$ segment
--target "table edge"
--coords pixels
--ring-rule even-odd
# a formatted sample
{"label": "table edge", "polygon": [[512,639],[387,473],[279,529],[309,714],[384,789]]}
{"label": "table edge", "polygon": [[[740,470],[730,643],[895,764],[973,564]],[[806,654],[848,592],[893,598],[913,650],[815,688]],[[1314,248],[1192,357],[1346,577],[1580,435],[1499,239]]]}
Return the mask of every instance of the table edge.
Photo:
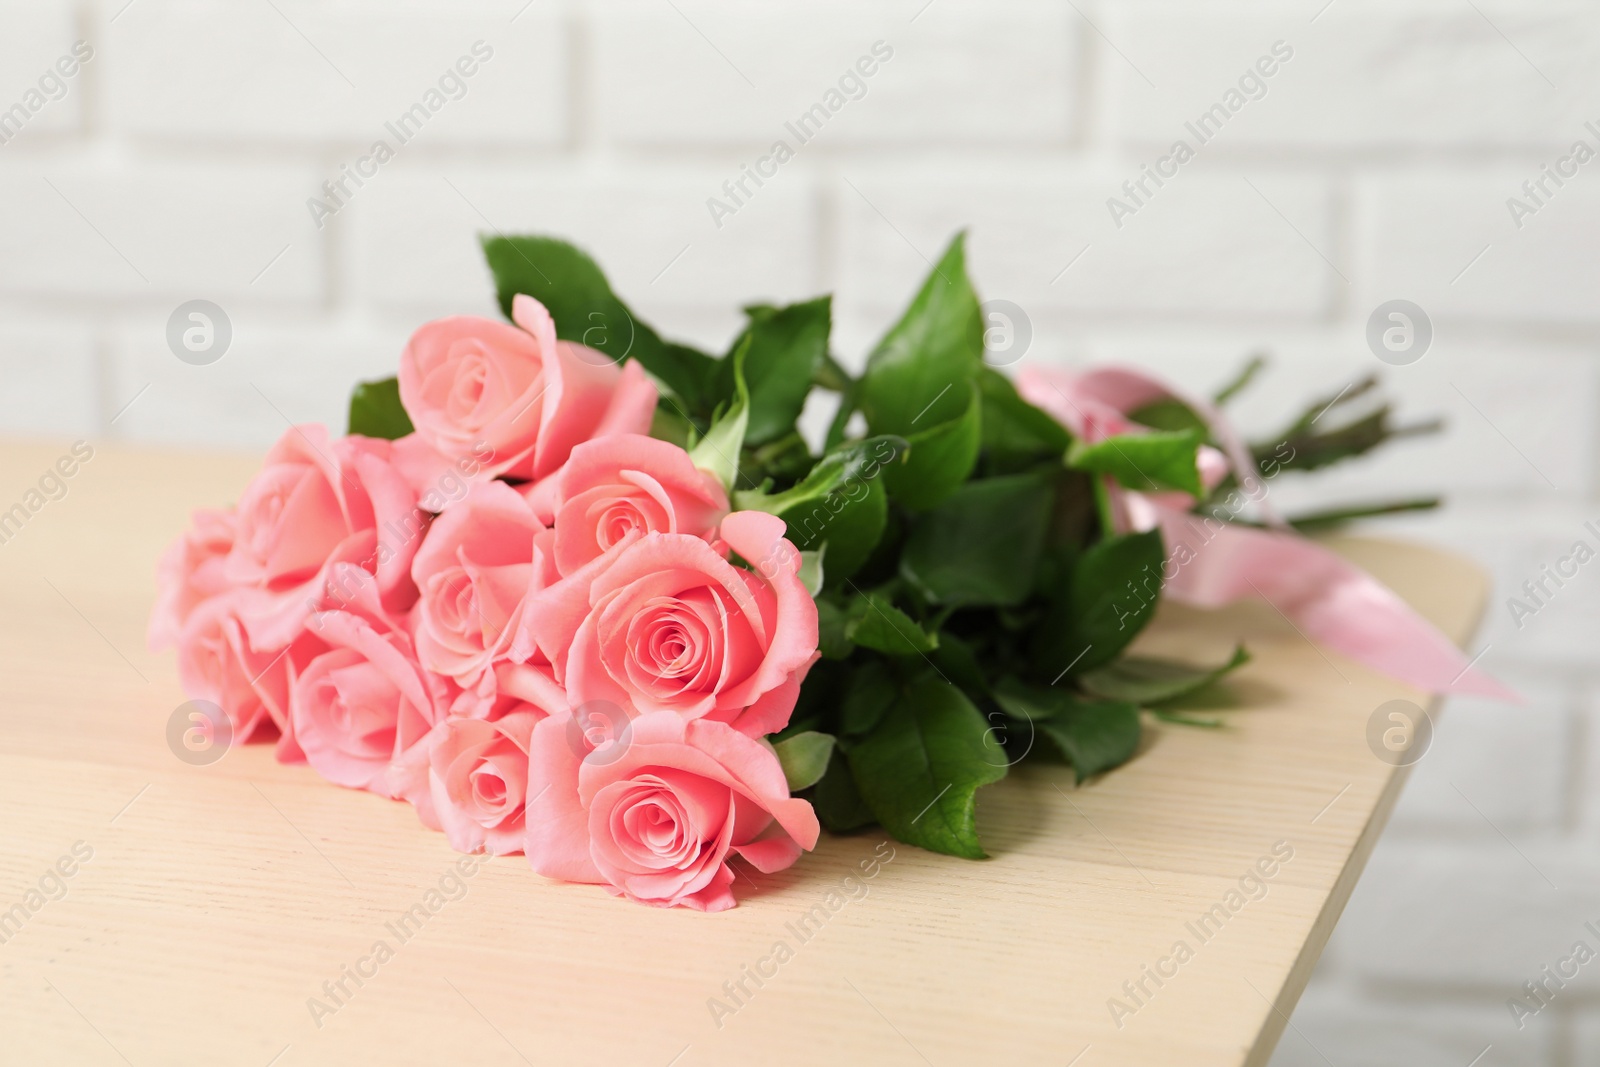
{"label": "table edge", "polygon": [[[1394,809],[1412,767],[1393,767],[1360,835],[1321,908],[1297,956],[1272,999],[1271,1006],[1243,1062],[1241,1067],[1267,1067],[1298,1003]],[[1470,558],[1428,546],[1473,568],[1484,579],[1462,640],[1469,641],[1484,621],[1493,585],[1486,571]],[[1445,696],[1436,694],[1427,701],[1427,714],[1436,720]]]}

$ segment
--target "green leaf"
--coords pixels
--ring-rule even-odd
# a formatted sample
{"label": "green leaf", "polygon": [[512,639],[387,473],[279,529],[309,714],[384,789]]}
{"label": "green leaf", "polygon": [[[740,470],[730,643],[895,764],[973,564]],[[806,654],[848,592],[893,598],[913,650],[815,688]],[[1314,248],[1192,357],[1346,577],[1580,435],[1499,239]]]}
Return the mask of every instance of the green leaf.
{"label": "green leaf", "polygon": [[1031,686],[1007,677],[995,687],[995,698],[1007,715],[1031,721],[1036,729],[1050,739],[1073,766],[1078,781],[1126,762],[1136,751],[1141,732],[1137,705],[1124,701],[1083,700],[1066,688],[1051,686]]}
{"label": "green leaf", "polygon": [[1110,661],[1143,629],[1157,608],[1163,576],[1164,553],[1158,528],[1146,532],[1107,539],[1087,550],[1074,562],[1065,592],[1057,596],[1034,635],[1033,667],[1042,678],[1057,679],[1061,673],[1083,673]]}
{"label": "green leaf", "polygon": [[803,435],[796,430],[756,448],[747,447],[740,459],[741,474],[746,478],[749,484],[760,485],[771,479],[774,483],[790,485],[804,478],[812,469],[817,461]]}
{"label": "green leaf", "polygon": [[810,798],[821,824],[831,832],[842,833],[862,828],[876,821],[871,809],[866,805],[857,788],[847,760],[836,747],[832,755],[826,772],[813,789]]}
{"label": "green leaf", "polygon": [[814,384],[824,389],[842,394],[848,392],[854,384],[855,380],[845,368],[841,366],[833,356],[825,353],[817,368],[813,380]]}
{"label": "green leaf", "polygon": [[1121,658],[1095,670],[1083,673],[1078,679],[1082,687],[1091,694],[1113,700],[1129,701],[1147,706],[1162,703],[1187,695],[1213,683],[1228,673],[1249,661],[1250,655],[1241,644],[1227,662],[1217,667],[1196,667],[1186,664],[1153,658],[1137,657]]}
{"label": "green leaf", "polygon": [[1129,534],[1101,542],[1082,554],[1074,565],[1069,601],[1077,621],[1076,631],[1092,648],[1076,666],[1080,673],[1114,658],[1146,625],[1156,609],[1162,584],[1165,555],[1159,528],[1142,533]]}
{"label": "green leaf", "polygon": [[687,450],[696,432],[695,426],[670,404],[658,404],[653,414],[649,436],[669,442]]}
{"label": "green leaf", "polygon": [[1051,686],[1030,685],[1012,676],[1001,679],[993,690],[994,698],[1004,712],[1014,718],[1029,721],[1041,721],[1054,717],[1072,706],[1074,698],[1070,689]]}
{"label": "green leaf", "polygon": [[1037,723],[1039,730],[1059,747],[1065,757],[1072,763],[1076,779],[1080,783],[1088,777],[1121,765],[1131,759],[1137,749],[1141,734],[1138,707],[1125,701],[1082,702],[1073,712]]}
{"label": "green leaf", "polygon": [[799,483],[782,493],[770,495],[756,490],[736,492],[733,505],[740,510],[763,510],[777,515],[786,522],[788,538],[800,549],[809,550],[827,546],[826,588],[837,588],[857,572],[879,542],[887,521],[887,499],[879,478],[886,468],[895,464],[906,443],[894,437],[874,437],[849,444],[823,457]]}
{"label": "green leaf", "polygon": [[990,687],[971,644],[950,632],[940,632],[939,637],[939,646],[930,656],[936,668],[946,679],[957,685],[973,699],[980,700],[990,696]]}
{"label": "green leaf", "polygon": [[921,430],[914,426],[905,434],[909,449],[903,463],[885,470],[885,483],[890,495],[908,509],[919,510],[937,505],[965,482],[975,467],[982,444],[982,399],[977,387],[969,382],[960,382],[945,394],[939,405],[945,408],[944,399],[959,398],[964,405],[955,417],[933,425],[929,419],[920,420]]}
{"label": "green leaf", "polygon": [[1253,445],[1252,450],[1258,471],[1269,478],[1284,470],[1315,470],[1364,454],[1393,439],[1439,432],[1443,425],[1438,419],[1402,426],[1392,425],[1392,406],[1386,402],[1349,422],[1339,423],[1347,411],[1361,409],[1367,402],[1357,403],[1377,390],[1379,383],[1375,374],[1348,384],[1335,395],[1319,399],[1307,407],[1295,421],[1268,442]]}
{"label": "green leaf", "polygon": [[1253,354],[1235,377],[1216,392],[1212,401],[1219,406],[1227,403],[1235,396],[1249,386],[1254,378],[1267,365],[1267,360],[1263,354]]}
{"label": "green leaf", "polygon": [[818,783],[826,771],[835,745],[835,738],[831,735],[815,731],[805,731],[789,736],[773,745],[792,794]]}
{"label": "green leaf", "polygon": [[830,733],[837,733],[838,710],[853,673],[849,663],[838,659],[823,659],[812,666],[802,683],[796,705],[787,725],[769,738],[775,741],[791,734],[810,729],[824,730]]}
{"label": "green leaf", "polygon": [[974,383],[983,366],[982,314],[966,273],[963,235],[957,234],[907,310],[870,354],[866,370],[850,398],[864,415],[873,434],[897,434],[908,438],[913,450],[904,467],[891,471],[887,480],[890,495],[912,509],[931,507],[966,479],[976,461],[981,441],[982,404]]}
{"label": "green leaf", "polygon": [[1213,718],[1199,718],[1161,708],[1151,709],[1153,715],[1160,721],[1180,725],[1212,729],[1220,729],[1225,725],[1221,720]]}
{"label": "green leaf", "polygon": [[857,788],[879,822],[897,839],[941,853],[969,858],[985,858],[975,827],[976,789],[1003,778],[1007,769],[1003,751],[991,739],[988,723],[960,690],[934,677],[926,677],[909,686],[872,731],[849,748],[848,758]]}
{"label": "green leaf", "polygon": [[[661,399],[663,403],[678,406],[680,415],[692,422],[697,419],[703,422],[709,420],[716,406],[713,380],[720,361],[694,348],[673,342],[662,341],[659,348],[637,345],[629,357],[640,363],[649,374],[665,387]],[[646,328],[640,323],[641,337]]]}
{"label": "green leaf", "polygon": [[751,343],[747,338],[730,357],[732,361],[736,395],[731,407],[715,420],[703,439],[691,450],[690,457],[695,466],[719,479],[725,489],[732,490],[739,474],[738,461],[743,446],[749,415],[749,397],[745,387],[742,371],[742,364]]}
{"label": "green leaf", "polygon": [[1186,404],[1174,398],[1164,398],[1129,412],[1129,418],[1140,425],[1162,431],[1196,431],[1204,437],[1209,436],[1210,430],[1204,420]]}
{"label": "green leaf", "polygon": [[817,599],[819,623],[819,651],[824,659],[833,660],[847,659],[855,647],[846,635],[848,619],[843,609],[829,600]]}
{"label": "green leaf", "polygon": [[850,421],[857,411],[856,398],[859,391],[859,382],[853,379],[847,379],[842,385],[839,395],[839,404],[830,423],[824,439],[824,451],[831,451],[836,448],[844,441]]}
{"label": "green leaf", "polygon": [[956,235],[908,308],[871,353],[861,383],[859,405],[875,433],[909,434],[921,426],[947,421],[960,413],[965,398],[951,399],[947,394],[953,387],[973,380],[982,366],[983,326],[978,300],[965,270],[964,235]]}
{"label": "green leaf", "polygon": [[1340,506],[1289,516],[1286,521],[1298,532],[1305,533],[1335,529],[1353,520],[1412,511],[1431,510],[1439,507],[1444,501],[1439,497],[1425,497],[1379,503]]}
{"label": "green leaf", "polygon": [[825,573],[824,568],[824,549],[800,552],[801,564],[798,575],[802,583],[814,599],[820,594],[823,586]]}
{"label": "green leaf", "polygon": [[1078,440],[1067,452],[1066,463],[1070,468],[1111,476],[1124,487],[1140,491],[1179,490],[1198,498],[1204,495],[1197,464],[1198,449],[1205,437],[1198,430],[1162,431],[1112,436],[1090,446]]}
{"label": "green leaf", "polygon": [[909,655],[924,654],[938,648],[938,636],[927,632],[917,623],[885,598],[875,594],[867,594],[854,599],[851,605],[846,630],[847,637],[857,645],[892,655]]}
{"label": "green leaf", "polygon": [[881,484],[864,482],[864,495],[854,501],[846,498],[839,512],[826,511],[821,503],[814,502],[810,506],[791,509],[782,515],[795,544],[826,546],[828,560],[824,588],[837,588],[853,576],[868,559],[881,538],[887,522],[887,496]]}
{"label": "green leaf", "polygon": [[900,574],[934,602],[950,606],[1013,606],[1022,602],[1030,593],[1052,510],[1054,495],[1050,482],[1035,473],[969,481],[938,506],[914,518],[900,562]]}
{"label": "green leaf", "polygon": [[882,659],[869,659],[855,670],[846,686],[840,706],[841,734],[847,737],[858,737],[871,731],[899,694],[899,687],[893,674]]}
{"label": "green leaf", "polygon": [[1022,399],[1009,378],[990,367],[982,367],[977,381],[982,394],[981,438],[983,450],[1001,466],[1008,469],[1047,457],[1062,456],[1073,441],[1070,433],[1050,415]]}
{"label": "green leaf", "polygon": [[[733,348],[749,341],[744,368],[750,400],[750,413],[745,442],[754,447],[791,433],[812,387],[813,378],[826,359],[831,321],[831,297],[825,296],[814,300],[781,308],[758,306],[745,309],[750,323]],[[719,384],[720,399],[733,396],[735,390],[729,363],[725,360]]]}
{"label": "green leaf", "polygon": [[414,426],[400,401],[397,378],[392,378],[360,383],[352,391],[349,406],[348,433],[389,440],[399,439],[413,432]]}
{"label": "green leaf", "polygon": [[482,247],[495,282],[500,308],[509,319],[515,294],[532,295],[547,308],[555,322],[558,338],[585,344],[617,360],[634,359],[690,407],[689,415],[707,416],[714,405],[714,385],[721,370],[719,361],[690,347],[664,341],[615,296],[601,269],[589,256],[566,241],[540,236],[483,236]]}

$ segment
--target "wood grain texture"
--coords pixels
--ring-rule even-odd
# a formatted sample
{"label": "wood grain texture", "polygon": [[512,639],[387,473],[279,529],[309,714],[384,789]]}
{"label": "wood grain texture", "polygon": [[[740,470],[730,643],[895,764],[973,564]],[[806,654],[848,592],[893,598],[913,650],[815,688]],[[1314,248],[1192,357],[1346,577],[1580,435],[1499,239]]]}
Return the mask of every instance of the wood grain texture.
{"label": "wood grain texture", "polygon": [[[143,647],[156,557],[195,507],[230,503],[254,469],[256,457],[102,448],[0,548],[0,827],[0,919],[17,902],[32,913],[0,943],[0,1059],[9,1062],[260,1065],[469,1062],[490,1064],[983,1063],[1229,1065],[1265,1063],[1393,805],[1404,777],[1368,749],[1367,720],[1383,702],[1419,695],[1311,646],[1268,607],[1205,614],[1166,607],[1140,644],[1147,652],[1212,660],[1243,638],[1257,656],[1219,694],[1220,731],[1149,722],[1141,754],[1128,766],[1074,790],[1067,768],[1029,765],[980,794],[979,819],[992,859],[975,863],[884,844],[881,832],[830,838],[787,873],[741,876],[741,907],[720,915],[650,909],[615,901],[599,888],[549,884],[515,858],[486,861],[455,890],[453,852],[403,805],[328,785],[307,768],[276,765],[267,746],[241,746],[210,766],[187,766],[166,747],[167,720],[182,700],[171,658]],[[1345,540],[1340,549],[1371,569],[1458,640],[1467,638],[1485,599],[1485,579],[1471,564],[1419,546]],[[0,446],[0,511],[21,499],[66,445]],[[1277,846],[1294,850],[1257,894],[1202,940],[1191,926]],[[94,854],[35,911],[26,896],[79,841]],[[1136,1002],[1125,992],[1182,940],[1193,955]],[[338,1000],[324,991],[382,942],[393,954]],[[747,993],[716,1019],[708,1002],[743,977]],[[403,941],[390,925],[420,902],[427,917]],[[761,965],[781,940],[793,955]],[[1114,1020],[1110,997],[1137,1009]],[[338,1010],[314,1020],[310,998]],[[774,970],[758,987],[743,968]]]}

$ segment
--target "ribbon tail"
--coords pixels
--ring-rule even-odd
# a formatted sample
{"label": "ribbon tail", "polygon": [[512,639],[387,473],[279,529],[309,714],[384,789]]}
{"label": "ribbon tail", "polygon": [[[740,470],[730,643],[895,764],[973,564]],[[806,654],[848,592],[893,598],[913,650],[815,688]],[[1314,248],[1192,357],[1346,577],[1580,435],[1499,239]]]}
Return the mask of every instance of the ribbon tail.
{"label": "ribbon tail", "polygon": [[1146,503],[1144,523],[1160,525],[1169,556],[1168,572],[1175,572],[1163,589],[1177,601],[1204,608],[1216,608],[1250,596],[1263,598],[1292,622],[1308,639],[1397,680],[1432,693],[1475,695],[1521,704],[1523,698],[1490,676],[1477,670],[1456,645],[1385,585],[1323,546],[1291,534],[1224,523],[1167,506]]}

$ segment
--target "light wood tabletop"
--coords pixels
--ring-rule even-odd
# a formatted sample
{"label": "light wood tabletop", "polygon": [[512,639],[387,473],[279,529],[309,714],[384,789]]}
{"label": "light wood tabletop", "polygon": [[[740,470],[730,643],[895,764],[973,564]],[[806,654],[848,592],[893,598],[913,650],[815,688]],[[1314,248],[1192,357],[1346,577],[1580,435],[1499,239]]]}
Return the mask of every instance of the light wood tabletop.
{"label": "light wood tabletop", "polygon": [[[975,863],[889,843],[881,832],[825,837],[815,853],[780,875],[743,874],[740,907],[720,915],[636,907],[593,887],[545,882],[517,856],[459,864],[441,834],[422,829],[408,806],[326,784],[307,768],[275,764],[270,746],[238,746],[210,765],[189,765],[168,749],[168,720],[183,701],[171,656],[144,649],[156,556],[197,507],[231,503],[255,468],[257,458],[96,445],[68,479],[40,481],[71,448],[65,442],[0,445],[0,514],[21,503],[26,520],[0,526],[0,807],[0,1062],[23,1064],[637,1064],[656,1067],[746,1063],[1222,1065],[1265,1064],[1387,818],[1406,772],[1377,756],[1368,728],[1387,701],[1425,698],[1310,644],[1268,607],[1204,614],[1166,607],[1141,644],[1145,652],[1215,661],[1242,638],[1256,656],[1213,699],[1224,729],[1148,723],[1142,751],[1129,765],[1075,789],[1067,767],[1028,764],[979,794],[980,829],[993,858]],[[1485,579],[1470,563],[1421,547],[1347,539],[1339,549],[1381,577],[1459,642],[1469,636],[1485,599]]]}

